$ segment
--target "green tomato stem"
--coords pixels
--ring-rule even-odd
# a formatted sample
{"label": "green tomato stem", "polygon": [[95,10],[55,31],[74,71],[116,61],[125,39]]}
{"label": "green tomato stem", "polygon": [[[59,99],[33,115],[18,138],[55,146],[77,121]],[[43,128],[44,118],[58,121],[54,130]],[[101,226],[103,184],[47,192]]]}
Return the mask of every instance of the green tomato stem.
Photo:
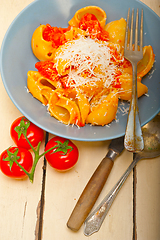
{"label": "green tomato stem", "polygon": [[55,147],[55,146],[51,148],[44,152],[39,156],[40,158],[46,154],[47,153],[56,148]]}
{"label": "green tomato stem", "polygon": [[33,151],[34,155],[34,159],[32,167],[30,173],[23,168],[16,159],[13,160],[26,174],[28,177],[31,183],[33,183],[35,170],[38,162],[40,158],[44,156],[45,154],[54,149],[58,146],[57,145],[52,147],[46,151],[41,154],[39,154],[39,153],[41,142],[38,143],[37,148],[37,149],[34,148],[28,139],[26,135],[26,134],[23,133],[27,141],[31,147],[31,148]]}
{"label": "green tomato stem", "polygon": [[34,159],[34,160],[32,168],[30,172],[30,173],[23,168],[23,165],[22,167],[16,159],[13,161],[25,172],[29,179],[31,183],[33,183],[35,170],[38,162],[40,158],[39,152],[39,148],[41,143],[40,141],[37,148],[38,149],[34,151],[34,156],[35,154]]}
{"label": "green tomato stem", "polygon": [[30,179],[30,173],[23,168],[23,165],[22,167],[16,159],[14,159],[14,161],[26,174]]}
{"label": "green tomato stem", "polygon": [[[23,134],[25,138],[30,146],[34,153],[36,152],[35,148],[34,148],[27,137],[26,133],[24,131]],[[41,142],[40,141],[40,143],[41,143]]]}
{"label": "green tomato stem", "polygon": [[29,176],[30,181],[33,183],[35,170],[38,162],[40,158],[38,153],[36,153],[35,156],[32,168],[30,173]]}

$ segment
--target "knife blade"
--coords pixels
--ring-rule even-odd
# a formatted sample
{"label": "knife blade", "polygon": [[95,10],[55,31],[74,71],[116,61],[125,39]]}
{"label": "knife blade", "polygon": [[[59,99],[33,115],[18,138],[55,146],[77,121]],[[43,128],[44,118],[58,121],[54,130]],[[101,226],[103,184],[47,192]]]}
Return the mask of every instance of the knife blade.
{"label": "knife blade", "polygon": [[124,147],[124,136],[112,140],[109,146],[108,152],[104,158],[102,160],[93,174],[83,191],[71,214],[67,223],[67,227],[73,231],[78,231],[84,222],[86,218],[90,212],[96,201],[99,195],[102,190],[105,183],[113,167],[115,158],[123,151]]}

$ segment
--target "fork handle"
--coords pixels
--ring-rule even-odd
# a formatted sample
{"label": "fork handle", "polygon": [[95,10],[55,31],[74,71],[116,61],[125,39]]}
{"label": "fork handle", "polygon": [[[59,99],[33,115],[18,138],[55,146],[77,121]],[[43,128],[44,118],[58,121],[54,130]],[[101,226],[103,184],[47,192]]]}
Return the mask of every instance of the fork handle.
{"label": "fork handle", "polygon": [[139,114],[138,106],[137,89],[137,63],[132,63],[133,80],[132,83],[132,92],[130,106],[128,116],[126,131],[124,142],[124,144],[125,148],[129,151],[136,152],[142,151],[144,147],[143,139],[140,121]]}
{"label": "fork handle", "polygon": [[141,158],[142,157],[138,154],[134,154],[134,159],[127,169],[118,181],[110,191],[105,197],[102,201],[90,215],[89,215],[85,221],[84,234],[87,236],[89,236],[95,232],[97,232],[100,228],[110,208],[118,193],[122,187],[124,183],[128,177],[130,173],[135,166]]}

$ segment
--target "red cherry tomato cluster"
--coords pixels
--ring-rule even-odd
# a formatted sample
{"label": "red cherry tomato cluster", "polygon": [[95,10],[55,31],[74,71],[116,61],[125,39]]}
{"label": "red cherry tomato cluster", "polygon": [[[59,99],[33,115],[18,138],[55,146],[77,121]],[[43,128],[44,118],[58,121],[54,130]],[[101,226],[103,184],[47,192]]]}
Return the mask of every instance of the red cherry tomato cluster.
{"label": "red cherry tomato cluster", "polygon": [[[17,118],[12,124],[10,130],[10,134],[17,147],[11,147],[2,152],[1,156],[0,157],[0,168],[3,173],[8,176],[12,178],[15,178],[22,179],[27,176],[25,172],[19,167],[15,161],[15,160],[29,173],[31,169],[33,164],[33,159],[32,155],[29,150],[31,149],[31,147],[25,138],[24,134],[21,134],[21,132],[26,131],[26,135],[33,147],[37,146],[39,142],[43,140],[44,134],[43,130],[27,120],[24,116]],[[20,133],[19,135],[18,130],[21,130]]]}
{"label": "red cherry tomato cluster", "polygon": [[[51,166],[57,170],[61,171],[65,171],[73,167],[76,163],[78,159],[79,154],[78,149],[70,140],[60,137],[55,137],[49,140],[46,145],[44,153],[39,154],[40,145],[44,137],[44,131],[29,121],[29,120],[22,116],[16,119],[12,124],[10,129],[10,133],[11,137],[15,143],[17,147],[11,147],[2,152],[0,156],[0,168],[3,173],[11,178],[15,178],[22,179],[27,176],[28,176],[31,182],[33,182],[34,174],[36,166],[40,158],[45,155],[48,162]],[[35,156],[34,161],[30,150],[32,150]]]}

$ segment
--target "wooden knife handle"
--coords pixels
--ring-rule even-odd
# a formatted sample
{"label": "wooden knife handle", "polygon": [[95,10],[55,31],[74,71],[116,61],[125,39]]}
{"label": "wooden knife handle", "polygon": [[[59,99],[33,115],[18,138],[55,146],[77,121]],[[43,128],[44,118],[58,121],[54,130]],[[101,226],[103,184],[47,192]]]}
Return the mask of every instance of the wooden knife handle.
{"label": "wooden knife handle", "polygon": [[110,173],[114,163],[111,159],[106,156],[101,162],[93,174],[91,178],[82,193],[67,223],[67,227],[74,231],[78,231],[83,223],[90,212],[98,197]]}

